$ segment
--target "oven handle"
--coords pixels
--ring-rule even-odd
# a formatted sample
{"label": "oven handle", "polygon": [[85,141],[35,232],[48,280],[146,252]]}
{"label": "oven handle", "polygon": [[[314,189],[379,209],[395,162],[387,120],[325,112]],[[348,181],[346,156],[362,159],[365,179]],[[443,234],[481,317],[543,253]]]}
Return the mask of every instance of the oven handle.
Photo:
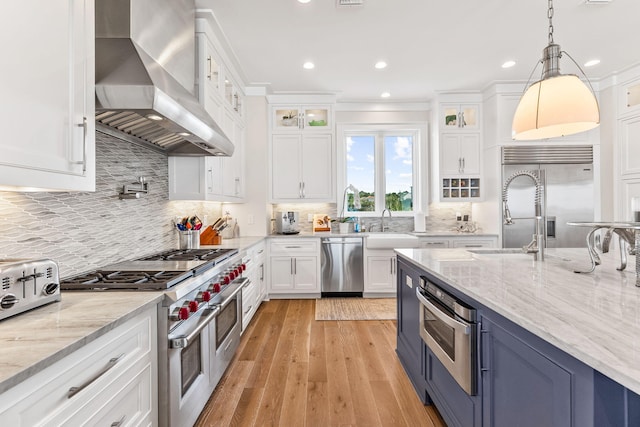
{"label": "oven handle", "polygon": [[420,302],[434,315],[440,320],[449,326],[456,329],[463,329],[465,335],[469,335],[471,332],[471,326],[466,323],[458,321],[445,314],[437,307],[428,300],[428,298],[423,295],[420,287],[416,287],[416,294]]}
{"label": "oven handle", "polygon": [[[223,301],[219,306],[221,309],[227,306],[233,298],[246,286],[250,283],[250,279],[246,277],[237,278],[230,283],[236,285],[233,289],[228,295],[224,295],[225,297]],[[224,294],[224,289],[223,292]]]}
{"label": "oven handle", "polygon": [[204,320],[200,322],[196,328],[187,335],[183,335],[169,340],[169,346],[174,349],[185,348],[188,346],[190,342],[197,338],[201,331],[218,315],[221,310],[219,306],[214,307],[216,308],[210,309],[210,313],[206,316]]}

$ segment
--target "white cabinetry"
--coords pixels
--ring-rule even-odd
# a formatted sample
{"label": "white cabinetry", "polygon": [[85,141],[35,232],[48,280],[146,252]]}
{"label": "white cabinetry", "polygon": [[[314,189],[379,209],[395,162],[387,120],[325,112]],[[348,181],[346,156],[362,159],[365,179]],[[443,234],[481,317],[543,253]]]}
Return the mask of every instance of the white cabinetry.
{"label": "white cabinetry", "polygon": [[319,134],[305,135],[299,134],[276,134],[272,135],[271,183],[272,201],[277,202],[303,201],[310,202],[333,201],[333,163],[332,134]]}
{"label": "white cabinetry", "polygon": [[483,235],[479,236],[471,235],[460,235],[458,236],[439,236],[419,237],[419,247],[429,249],[454,248],[492,248],[497,247],[497,236],[491,235]]}
{"label": "white cabinetry", "polygon": [[243,289],[242,294],[242,309],[243,313],[242,330],[243,332],[249,324],[254,315],[265,296],[264,282],[265,242],[260,242],[247,250],[247,269],[245,275],[250,279],[250,284]]}
{"label": "white cabinetry", "polygon": [[333,125],[332,120],[332,109],[330,105],[317,105],[307,106],[285,105],[272,106],[272,132],[296,132],[298,131],[331,133]]}
{"label": "white cabinetry", "polygon": [[[480,117],[481,113],[481,103],[441,102],[439,110],[439,200],[448,202],[457,201],[479,201],[481,197],[481,154],[482,150]],[[450,101],[451,96],[444,97]],[[469,98],[475,99],[475,95]]]}
{"label": "white cabinetry", "polygon": [[441,131],[445,132],[450,131],[473,130],[478,130],[480,127],[480,104],[467,104],[445,103],[440,105],[440,123]]}
{"label": "white cabinetry", "polygon": [[365,281],[363,295],[364,297],[389,296],[396,296],[396,256],[394,250],[380,249],[367,249],[365,257],[366,261],[365,276]]}
{"label": "white cabinetry", "polygon": [[3,425],[20,426],[49,425],[157,425],[157,312],[155,307],[137,316],[0,395],[0,415]]}
{"label": "white cabinetry", "polygon": [[269,267],[270,272],[269,297],[305,297],[312,298],[320,296],[320,274],[319,251],[319,239],[314,239],[292,238],[293,239],[279,238],[270,241],[269,250]]}
{"label": "white cabinetry", "polygon": [[[4,67],[2,73],[4,83],[0,112],[3,122],[3,137],[0,143],[0,187],[20,187],[72,191],[95,191],[95,183],[94,20],[94,2],[87,0],[47,2],[28,0],[3,4],[0,32],[1,38],[6,41],[3,46]],[[15,17],[28,17],[30,25]]]}

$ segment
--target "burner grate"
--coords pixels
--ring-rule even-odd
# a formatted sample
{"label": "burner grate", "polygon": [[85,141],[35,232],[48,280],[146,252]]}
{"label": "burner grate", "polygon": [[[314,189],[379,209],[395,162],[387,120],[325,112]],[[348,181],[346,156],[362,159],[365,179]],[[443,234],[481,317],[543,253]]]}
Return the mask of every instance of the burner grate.
{"label": "burner grate", "polygon": [[160,260],[183,261],[206,261],[215,260],[226,255],[228,253],[234,249],[174,249],[152,255],[137,260],[141,261],[153,261]]}
{"label": "burner grate", "polygon": [[193,275],[193,272],[175,271],[104,271],[100,270],[63,280],[60,288],[69,290],[74,289],[118,288],[119,289],[166,289],[176,284]]}

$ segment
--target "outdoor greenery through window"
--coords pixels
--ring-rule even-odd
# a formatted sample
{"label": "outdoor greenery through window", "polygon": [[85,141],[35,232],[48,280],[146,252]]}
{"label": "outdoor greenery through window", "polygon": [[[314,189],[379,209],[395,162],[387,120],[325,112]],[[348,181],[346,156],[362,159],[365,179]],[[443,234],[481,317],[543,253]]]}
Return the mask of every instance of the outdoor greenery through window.
{"label": "outdoor greenery through window", "polygon": [[351,184],[359,190],[361,209],[354,208],[354,195],[351,191],[347,191],[347,205],[345,210],[349,212],[380,212],[387,207],[390,211],[403,212],[413,212],[414,198],[414,145],[417,139],[416,132],[402,132],[385,131],[381,132],[345,132],[346,172],[346,185]]}

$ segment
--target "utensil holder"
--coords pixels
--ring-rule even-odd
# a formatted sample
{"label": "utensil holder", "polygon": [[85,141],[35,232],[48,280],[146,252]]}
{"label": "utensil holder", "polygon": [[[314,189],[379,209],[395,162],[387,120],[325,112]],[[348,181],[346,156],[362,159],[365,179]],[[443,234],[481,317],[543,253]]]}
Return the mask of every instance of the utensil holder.
{"label": "utensil holder", "polygon": [[200,235],[199,230],[187,230],[183,231],[178,231],[179,239],[179,249],[198,249],[200,246]]}
{"label": "utensil holder", "polygon": [[200,235],[200,245],[220,245],[222,242],[222,237],[218,233],[212,226],[208,226]]}

